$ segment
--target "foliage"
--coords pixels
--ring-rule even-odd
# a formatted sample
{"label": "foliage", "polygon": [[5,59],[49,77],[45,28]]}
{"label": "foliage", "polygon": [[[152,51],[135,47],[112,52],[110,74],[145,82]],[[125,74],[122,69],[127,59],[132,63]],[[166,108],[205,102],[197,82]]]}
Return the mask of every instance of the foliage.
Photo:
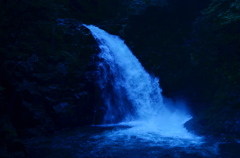
{"label": "foliage", "polygon": [[193,39],[189,50],[192,54],[192,61],[195,66],[200,69],[201,67],[207,69],[200,74],[202,76],[208,77],[210,87],[203,92],[207,94],[208,90],[212,90],[211,98],[207,99],[202,94],[203,103],[207,105],[198,115],[200,116],[191,121],[200,124],[202,122],[209,123],[202,126],[202,131],[204,134],[209,133],[220,136],[221,135],[239,135],[238,121],[239,117],[239,108],[240,102],[239,98],[240,92],[239,90],[240,86],[240,77],[239,73],[240,67],[239,63],[240,59],[239,53],[240,49],[240,33],[239,29],[240,23],[239,14],[239,0],[226,0],[218,1],[212,0],[211,4],[206,9],[202,11],[202,15],[197,18],[194,24],[193,35]]}
{"label": "foliage", "polygon": [[221,25],[226,25],[231,23],[236,22],[240,20],[240,12],[239,14],[240,5],[238,0],[227,0],[219,1],[213,0],[212,2],[207,9],[205,9],[202,13],[205,15],[215,16],[214,21],[215,21]]}

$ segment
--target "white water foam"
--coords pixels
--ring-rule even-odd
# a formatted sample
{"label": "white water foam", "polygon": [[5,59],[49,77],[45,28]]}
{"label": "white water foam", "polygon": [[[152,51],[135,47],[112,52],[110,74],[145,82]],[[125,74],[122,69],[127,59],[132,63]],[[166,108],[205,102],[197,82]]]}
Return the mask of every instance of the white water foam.
{"label": "white water foam", "polygon": [[118,37],[119,36],[112,35],[92,25],[83,25],[90,30],[93,36],[99,44],[100,51],[99,55],[100,61],[98,64],[99,78],[98,83],[102,91],[103,97],[106,107],[106,109],[103,126],[129,126],[132,128],[126,128],[108,133],[108,137],[112,137],[118,138],[124,135],[130,137],[138,137],[145,140],[153,140],[160,141],[164,138],[171,138],[184,140],[188,140],[191,142],[200,142],[200,137],[194,135],[188,132],[183,126],[185,122],[191,119],[191,116],[185,112],[187,111],[171,108],[171,109],[163,102],[162,91],[159,85],[159,78],[149,75],[138,60],[126,45],[123,40]]}

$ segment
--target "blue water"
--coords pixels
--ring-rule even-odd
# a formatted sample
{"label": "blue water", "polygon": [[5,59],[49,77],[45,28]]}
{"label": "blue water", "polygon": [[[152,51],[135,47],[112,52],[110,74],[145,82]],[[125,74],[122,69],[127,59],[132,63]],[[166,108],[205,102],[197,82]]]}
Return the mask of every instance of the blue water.
{"label": "blue water", "polygon": [[134,134],[130,126],[121,125],[115,126],[114,125],[101,127],[95,126],[83,127],[73,130],[68,130],[55,133],[46,137],[38,137],[26,140],[25,141],[26,148],[29,155],[29,157],[40,158],[103,158],[235,158],[226,156],[228,153],[222,156],[219,152],[218,147],[220,143],[212,142],[196,142],[196,140],[192,140],[181,138],[165,137],[167,136],[162,137],[158,134],[154,133],[148,133],[134,130]]}

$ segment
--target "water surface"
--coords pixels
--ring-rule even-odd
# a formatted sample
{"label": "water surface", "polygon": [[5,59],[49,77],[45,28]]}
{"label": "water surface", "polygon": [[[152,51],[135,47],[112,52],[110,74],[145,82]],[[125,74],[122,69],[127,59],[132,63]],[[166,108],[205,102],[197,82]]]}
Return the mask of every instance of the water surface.
{"label": "water surface", "polygon": [[115,158],[119,157],[124,158],[142,158],[146,157],[155,158],[217,158],[222,158],[218,151],[218,147],[219,143],[213,142],[207,142],[206,140],[185,138],[175,137],[170,137],[162,136],[158,133],[151,132],[147,132],[141,129],[124,125],[113,125],[109,126],[94,126],[84,127],[73,130],[62,131],[46,137],[38,137],[25,140],[26,147],[30,157],[41,158],[62,158],[66,157],[70,158],[95,157]]}

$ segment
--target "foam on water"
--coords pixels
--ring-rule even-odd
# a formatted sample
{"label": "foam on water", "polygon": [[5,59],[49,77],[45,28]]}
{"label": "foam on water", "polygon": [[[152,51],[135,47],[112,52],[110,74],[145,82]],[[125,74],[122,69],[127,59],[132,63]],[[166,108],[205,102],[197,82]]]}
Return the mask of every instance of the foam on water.
{"label": "foam on water", "polygon": [[[159,79],[156,77],[147,73],[141,64],[124,42],[124,41],[117,36],[110,34],[92,25],[83,25],[90,30],[97,42],[101,51],[98,56],[100,60],[98,64],[98,84],[102,91],[102,97],[106,106],[106,109],[104,119],[102,126],[127,126],[131,128],[125,128],[108,133],[108,135],[111,139],[126,136],[139,138],[143,140],[149,140],[159,142],[164,142],[167,138],[171,143],[176,145],[177,140],[189,140],[189,142],[200,142],[200,138],[188,132],[183,126],[185,122],[191,119],[191,117],[184,108],[179,109],[172,107],[163,101],[162,91],[159,85]],[[173,137],[176,141],[170,141]]]}

